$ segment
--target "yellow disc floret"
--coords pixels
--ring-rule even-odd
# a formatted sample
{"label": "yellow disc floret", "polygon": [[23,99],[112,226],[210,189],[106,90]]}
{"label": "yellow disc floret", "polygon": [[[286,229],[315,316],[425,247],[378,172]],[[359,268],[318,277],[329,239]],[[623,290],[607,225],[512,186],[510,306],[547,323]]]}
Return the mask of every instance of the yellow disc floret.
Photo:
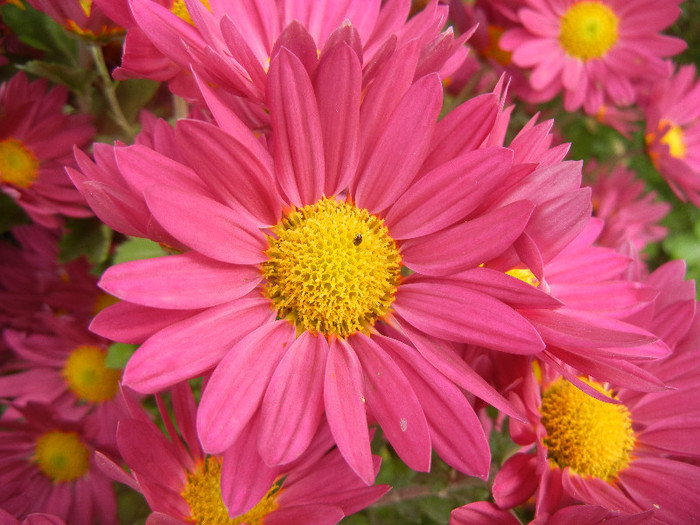
{"label": "yellow disc floret", "polygon": [[34,460],[40,471],[54,482],[67,482],[76,480],[86,474],[89,469],[89,451],[75,432],[66,432],[58,430],[53,430],[42,435],[36,442]]}
{"label": "yellow disc floret", "polygon": [[659,131],[666,129],[664,135],[660,138],[660,142],[667,145],[669,149],[669,153],[672,157],[681,159],[685,157],[686,153],[685,134],[683,128],[666,120],[661,120],[659,127]]}
{"label": "yellow disc floret", "polygon": [[560,25],[559,40],[564,50],[571,56],[584,60],[588,60],[603,57],[614,45],[618,39],[618,31],[619,19],[613,10],[601,1],[578,1],[567,9],[560,19]]}
{"label": "yellow disc floret", "polygon": [[[553,463],[562,468],[567,466],[580,475],[591,475],[610,482],[617,477],[618,473],[628,466],[635,443],[629,410],[623,405],[608,403],[594,398],[564,379],[558,379],[542,394],[541,420],[547,432],[544,442],[548,450],[548,457]],[[590,386],[608,397],[613,398],[609,389],[594,381],[584,380]]]}
{"label": "yellow disc floret", "polygon": [[505,31],[502,27],[491,25],[489,25],[487,29],[488,35],[488,46],[482,52],[485,57],[490,58],[502,65],[507,66],[512,63],[512,52],[507,51],[500,47],[500,39]]}
{"label": "yellow disc floret", "polygon": [[[186,5],[185,0],[174,0],[173,4],[170,10],[171,12],[183,20],[192,25],[194,25],[193,21],[189,12]],[[210,9],[209,0],[200,0],[203,5],[209,9]]]}
{"label": "yellow disc floret", "polygon": [[390,236],[383,220],[354,205],[331,198],[324,198],[316,203],[290,212],[273,229],[275,236],[269,237],[268,260],[262,264],[262,271],[266,281],[264,293],[272,302],[280,318],[286,318],[295,324],[299,333],[306,331],[332,336],[345,337],[357,332],[369,333],[373,323],[389,312],[401,274],[401,258],[396,243]]}
{"label": "yellow disc floret", "polygon": [[199,463],[187,477],[187,482],[181,494],[190,509],[190,520],[197,525],[238,525],[242,524],[255,525],[263,525],[263,518],[280,507],[276,500],[280,492],[279,484],[274,484],[264,497],[250,510],[244,514],[234,518],[229,517],[229,513],[222,500],[220,483],[221,471],[221,458],[210,455],[206,460]]}
{"label": "yellow disc floret", "polygon": [[24,188],[30,187],[37,177],[40,163],[35,154],[20,141],[12,138],[0,141],[0,181]]}
{"label": "yellow disc floret", "polygon": [[505,273],[535,287],[539,286],[540,282],[530,269],[524,268],[513,268]]}
{"label": "yellow disc floret", "polygon": [[70,390],[81,400],[93,403],[99,403],[113,399],[118,390],[118,385],[122,370],[106,367],[106,352],[98,347],[89,345],[84,345],[76,348],[72,351],[65,363],[62,374]]}

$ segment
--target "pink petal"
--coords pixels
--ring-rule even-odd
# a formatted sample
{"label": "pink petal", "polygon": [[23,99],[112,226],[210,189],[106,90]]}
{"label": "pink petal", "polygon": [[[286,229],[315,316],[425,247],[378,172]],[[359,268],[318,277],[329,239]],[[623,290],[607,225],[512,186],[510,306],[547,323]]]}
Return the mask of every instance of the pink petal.
{"label": "pink petal", "polygon": [[268,75],[268,95],[272,127],[275,138],[274,156],[276,176],[283,191],[291,203],[300,206],[314,203],[322,196],[324,188],[324,163],[323,142],[319,111],[311,82],[302,62],[286,48],[282,48],[279,53],[272,61]]}
{"label": "pink petal", "polygon": [[202,396],[197,417],[197,428],[204,450],[209,453],[220,454],[234,443],[259,406],[276,367],[286,351],[294,335],[294,328],[286,321],[281,320],[266,324],[248,335],[233,347],[215,369]]}
{"label": "pink petal", "polygon": [[355,473],[369,486],[374,482],[375,476],[368,432],[364,395],[365,389],[361,364],[351,347],[335,339],[331,344],[325,373],[324,390],[324,399],[326,410],[326,417],[334,438],[342,455]]}
{"label": "pink petal", "polygon": [[259,453],[268,465],[286,464],[297,458],[306,450],[318,427],[323,410],[323,378],[328,352],[328,345],[324,336],[315,336],[305,331],[292,344],[275,371],[262,401],[258,446]]}
{"label": "pink petal", "polygon": [[387,354],[380,344],[362,334],[358,334],[348,340],[360,361],[365,375],[365,388],[364,392],[368,408],[377,420],[390,443],[407,466],[416,471],[429,472],[431,463],[431,443],[427,422],[420,403],[413,390],[411,385],[401,370]]}
{"label": "pink petal", "polygon": [[504,207],[494,210],[473,220],[465,222],[436,233],[416,239],[411,239],[403,243],[402,250],[405,265],[412,270],[427,275],[443,276],[475,267],[503,253],[519,236],[527,224],[534,207],[529,201],[519,201]]}
{"label": "pink petal", "polygon": [[103,275],[98,285],[109,293],[121,299],[145,306],[169,309],[191,309],[204,308],[231,301],[245,295],[255,287],[261,278],[259,269],[253,266],[242,266],[223,263],[205,257],[193,252],[182,254],[128,262],[109,267]]}
{"label": "pink petal", "polygon": [[156,393],[178,382],[198,376],[215,367],[227,353],[245,335],[255,330],[264,323],[275,319],[268,300],[262,297],[240,300],[210,308],[198,314],[164,328],[149,339],[131,356],[125,370],[123,381],[127,385],[142,393]]}
{"label": "pink petal", "polygon": [[537,488],[539,480],[537,473],[537,457],[535,454],[523,453],[517,453],[506,461],[496,475],[492,489],[494,498],[499,507],[508,509],[514,507],[523,503],[532,496]]}
{"label": "pink petal", "polygon": [[316,505],[293,506],[281,508],[273,512],[265,517],[265,525],[287,525],[295,523],[303,524],[305,523],[317,525],[336,525],[344,516],[344,512],[338,507],[318,504]]}

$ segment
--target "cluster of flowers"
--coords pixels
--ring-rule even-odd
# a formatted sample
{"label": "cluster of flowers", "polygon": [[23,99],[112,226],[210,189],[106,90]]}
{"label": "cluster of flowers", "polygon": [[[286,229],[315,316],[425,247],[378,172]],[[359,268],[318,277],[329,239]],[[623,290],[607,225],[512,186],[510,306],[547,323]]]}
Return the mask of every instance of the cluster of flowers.
{"label": "cluster of flowers", "polygon": [[[514,103],[526,107],[562,96],[565,111],[583,111],[628,135],[645,121],[646,153],[678,197],[700,207],[700,86],[691,65],[678,70],[665,58],[683,51],[685,42],[659,33],[678,18],[680,0],[489,0],[413,3],[408,0],[29,0],[102,57],[101,44],[124,41],[114,79],[147,78],[161,83],[187,105],[187,116],[172,123],[142,111],[139,133],[127,142],[96,142],[89,116],[65,112],[69,91],[17,73],[0,86],[0,185],[33,223],[12,228],[0,243],[0,524],[118,524],[114,480],[143,495],[151,511],[147,524],[333,524],[379,500],[392,487],[375,483],[381,462],[370,444],[387,443],[410,470],[428,473],[437,458],[462,475],[491,480],[491,501],[468,502],[451,512],[451,524],[520,524],[512,509],[536,523],[694,523],[700,519],[700,328],[694,281],[686,280],[683,260],[649,269],[641,251],[667,234],[658,223],[669,210],[625,165],[586,164],[596,183],[582,186],[582,162],[565,160],[570,146],[559,142],[552,121],[534,117],[513,131]],[[87,260],[58,261],[67,221],[94,216],[115,233],[114,247],[131,238],[150,239],[161,255],[110,265],[98,278]],[[507,430],[516,448],[502,465],[492,465],[488,433]],[[113,342],[139,345],[122,370],[108,350]]]}

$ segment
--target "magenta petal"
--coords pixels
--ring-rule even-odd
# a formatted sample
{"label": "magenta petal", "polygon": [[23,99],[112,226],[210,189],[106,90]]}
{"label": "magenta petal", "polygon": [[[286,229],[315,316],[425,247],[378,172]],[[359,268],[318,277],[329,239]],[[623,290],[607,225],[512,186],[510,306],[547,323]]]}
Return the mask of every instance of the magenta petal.
{"label": "magenta petal", "polygon": [[412,85],[389,118],[385,128],[376,144],[369,145],[372,152],[366,163],[360,169],[357,182],[351,189],[352,195],[358,205],[374,213],[384,210],[404,192],[414,178],[428,151],[429,141],[442,105],[442,85],[437,74],[432,74],[424,77]]}
{"label": "magenta petal", "polygon": [[324,336],[315,336],[305,332],[294,341],[275,371],[263,399],[260,416],[261,420],[258,441],[258,451],[268,465],[286,464],[300,456],[308,447],[320,421],[323,410],[323,378],[328,352],[328,345]]}
{"label": "magenta petal", "polygon": [[193,252],[183,254],[128,262],[109,267],[102,277],[98,285],[109,293],[121,299],[145,306],[169,309],[193,309],[204,308],[227,302],[243,296],[253,289],[261,279],[260,270],[254,266],[233,265],[212,260]]}
{"label": "magenta petal", "polygon": [[455,509],[451,512],[449,525],[520,525],[521,522],[512,514],[506,511],[498,509],[493,503],[484,501],[478,501]]}
{"label": "magenta petal", "polygon": [[224,453],[221,474],[221,487],[222,499],[231,516],[238,516],[252,509],[265,495],[270,489],[279,473],[278,469],[268,467],[257,452],[256,447],[257,432],[255,428],[247,428],[230,448]]}
{"label": "magenta petal", "polygon": [[[315,82],[323,139],[326,172],[324,194],[329,196],[334,195],[346,188],[350,179],[354,175],[358,161],[358,144],[361,79],[361,67],[356,53],[345,44],[339,45],[324,56],[320,63]],[[344,90],[344,96],[339,96],[339,90]]]}
{"label": "magenta petal", "polygon": [[488,476],[490,463],[489,444],[480,421],[462,391],[442,374],[428,363],[424,361],[417,366],[415,357],[410,364],[401,357],[415,352],[413,349],[395,340],[378,336],[379,344],[387,351],[401,368],[417,395],[430,427],[430,434],[432,446],[441,458],[451,466],[466,474],[480,477],[485,480]]}
{"label": "magenta petal", "polygon": [[501,254],[514,243],[526,226],[533,211],[533,204],[528,201],[519,201],[504,207],[494,210],[477,218],[424,237],[408,240],[401,246],[405,265],[410,269],[423,274],[441,276],[475,267]]}
{"label": "magenta petal", "polygon": [[328,525],[335,525],[345,516],[340,507],[318,504],[315,505],[305,505],[286,507],[278,509],[265,517],[265,525],[287,525],[296,523],[301,524]]}
{"label": "magenta petal", "polygon": [[[700,422],[695,415],[681,415],[683,416],[667,417],[648,426],[638,434],[637,439],[646,445],[650,445],[669,454],[688,456],[700,456],[698,445],[700,441]],[[697,390],[693,396],[697,396]],[[677,402],[683,402],[680,398]],[[689,396],[694,394],[688,392]],[[669,404],[667,408],[673,406]]]}
{"label": "magenta petal", "polygon": [[328,423],[339,450],[351,468],[367,485],[371,485],[375,478],[366,414],[364,393],[365,389],[361,364],[353,350],[344,342],[334,340],[331,345],[325,373],[324,390],[324,399]]}
{"label": "magenta petal", "polygon": [[279,219],[281,212],[281,202],[274,185],[272,174],[273,164],[269,154],[252,133],[236,118],[227,120],[228,133],[208,123],[191,120],[179,120],[176,130],[176,138],[182,154],[197,170],[201,177],[222,200],[231,206],[239,206],[246,211],[263,226],[275,224]]}
{"label": "magenta petal", "polygon": [[394,307],[398,314],[415,327],[427,334],[451,341],[475,344],[496,350],[519,354],[532,354],[542,351],[545,346],[535,328],[522,316],[510,307],[489,296],[458,285],[445,282],[414,282],[401,285],[397,292]]}
{"label": "magenta petal", "polygon": [[300,206],[314,203],[322,196],[324,189],[324,176],[325,170],[322,133],[319,112],[313,88],[307,72],[299,59],[284,47],[272,60],[268,75],[268,94],[272,127],[275,138],[274,148],[275,174],[283,191],[291,203]]}
{"label": "magenta petal", "polygon": [[197,427],[204,450],[209,453],[217,454],[222,452],[234,443],[259,406],[275,369],[285,352],[294,335],[294,328],[286,321],[281,320],[264,325],[247,336],[233,347],[215,369],[203,393],[197,417]]}
{"label": "magenta petal", "polygon": [[416,471],[429,472],[431,462],[431,442],[426,417],[411,384],[401,370],[387,354],[380,344],[362,334],[358,334],[348,340],[359,359],[363,369],[365,378],[365,395],[368,408],[377,420],[390,443],[407,466]]}
{"label": "magenta petal", "polygon": [[494,498],[499,507],[508,509],[525,502],[529,497],[533,495],[537,487],[539,478],[537,474],[537,456],[534,454],[522,453],[518,453],[508,459],[503,465],[497,474],[495,478],[492,490]]}
{"label": "magenta petal", "polygon": [[440,165],[423,176],[406,191],[389,210],[386,216],[386,222],[394,239],[409,239],[433,233],[462,220],[480,204],[504,179],[507,175],[513,155],[512,151],[502,148],[486,148],[471,152]]}
{"label": "magenta petal", "polygon": [[146,190],[146,199],[148,206],[154,217],[167,231],[186,246],[213,259],[234,264],[256,264],[266,260],[265,250],[269,247],[264,234],[250,222],[247,216],[240,213],[207,197],[185,192],[161,183]]}
{"label": "magenta petal", "polygon": [[260,297],[252,299],[243,299],[211,308],[189,318],[165,328],[146,341],[134,354],[127,363],[123,380],[125,384],[142,393],[154,393],[178,382],[198,376],[213,368],[240,339],[267,321],[272,321],[274,317],[265,298]]}

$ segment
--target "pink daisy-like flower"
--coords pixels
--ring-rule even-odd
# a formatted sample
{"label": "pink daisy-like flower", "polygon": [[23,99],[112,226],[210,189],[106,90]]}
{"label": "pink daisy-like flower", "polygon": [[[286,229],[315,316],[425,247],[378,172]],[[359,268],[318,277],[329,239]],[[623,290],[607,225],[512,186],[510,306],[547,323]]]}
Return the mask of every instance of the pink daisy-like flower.
{"label": "pink daisy-like flower", "polygon": [[636,100],[635,83],[644,80],[653,81],[664,75],[666,70],[662,58],[678,54],[687,46],[683,40],[658,33],[673,23],[680,13],[679,0],[527,0],[517,14],[523,27],[507,31],[500,40],[500,46],[512,52],[512,62],[521,67],[531,69],[530,82],[534,89],[540,91],[549,99],[563,92],[565,110],[571,111],[583,106],[587,114],[595,114],[603,104],[628,105]]}
{"label": "pink daisy-like flower", "polygon": [[92,139],[95,129],[89,124],[90,116],[70,116],[63,113],[68,93],[64,87],[55,87],[47,92],[47,81],[39,80],[30,83],[24,73],[19,73],[10,80],[0,85],[0,188],[20,205],[35,222],[47,227],[57,227],[60,223],[58,214],[73,217],[86,217],[92,214],[85,206],[85,202],[65,174],[64,165],[74,165],[72,150],[74,146],[83,147]]}
{"label": "pink daisy-like flower", "polygon": [[0,368],[0,397],[12,399],[14,406],[23,406],[32,401],[49,404],[61,413],[64,419],[84,422],[87,434],[93,442],[105,446],[114,445],[114,434],[121,409],[118,393],[122,370],[106,367],[107,342],[81,328],[62,321],[48,320],[50,332],[30,335],[9,329],[4,331],[4,338],[17,357]]}
{"label": "pink daisy-like flower", "polygon": [[116,500],[110,481],[96,466],[93,460],[94,445],[86,436],[80,423],[62,421],[45,405],[31,403],[24,407],[15,407],[21,414],[21,419],[3,420],[0,425],[0,507],[18,519],[22,519],[34,513],[48,513],[64,519],[68,523],[98,523],[102,525],[116,524]]}
{"label": "pink daisy-like flower", "polygon": [[592,388],[617,402],[604,402],[587,395],[547,367],[542,368],[538,380],[533,373],[524,374],[519,396],[532,425],[511,421],[511,437],[525,449],[508,459],[495,479],[493,490],[496,503],[505,509],[522,503],[536,493],[537,514],[551,514],[560,506],[580,502],[626,513],[636,513],[652,510],[651,523],[680,524],[693,523],[700,496],[695,489],[700,481],[700,467],[694,464],[700,452],[696,446],[700,437],[700,406],[697,402],[699,364],[697,357],[700,318],[696,315],[693,283],[683,283],[675,264],[669,264],[653,273],[647,282],[664,285],[654,305],[641,319],[663,336],[675,351],[668,358],[642,365],[671,388],[660,392],[642,393],[582,379]]}
{"label": "pink daisy-like flower", "polygon": [[690,200],[695,206],[700,207],[700,84],[697,80],[695,65],[681,66],[675,75],[656,84],[652,90],[646,110],[646,138],[647,150],[653,163],[679,198]]}
{"label": "pink daisy-like flower", "polygon": [[650,243],[658,242],[664,239],[669,230],[658,223],[670,212],[670,204],[657,200],[656,192],[646,192],[644,182],[638,179],[635,173],[621,165],[611,169],[606,166],[600,166],[594,161],[589,161],[585,170],[591,177],[592,196],[595,216],[605,221],[603,230],[597,240],[598,244],[619,250],[626,243],[631,243],[635,250],[641,251]]}
{"label": "pink daisy-like flower", "polygon": [[[161,416],[171,440],[166,438],[139,406],[131,405],[131,418],[120,421],[117,437],[119,449],[130,471],[131,477],[105,456],[98,457],[105,473],[143,494],[153,512],[147,520],[148,525],[157,523],[209,525],[314,523],[331,525],[374,502],[390,489],[385,485],[367,487],[348,467],[336,449],[328,451],[334,442],[324,424],[310,447],[310,454],[283,468],[266,466],[257,453],[254,436],[243,436],[232,446],[245,452],[236,454],[243,461],[222,463],[222,456],[206,456],[197,437],[195,425],[196,402],[188,385],[179,383],[172,388],[174,427],[159,395],[158,400]],[[381,459],[374,456],[374,468],[378,470]]]}
{"label": "pink daisy-like flower", "polygon": [[[304,0],[291,2],[259,0],[245,0],[233,3],[221,0],[176,1],[168,0],[100,0],[100,5],[117,20],[124,20],[128,28],[121,68],[115,70],[115,78],[142,77],[171,81],[171,89],[189,98],[199,98],[190,70],[195,69],[205,81],[259,104],[265,100],[266,73],[272,56],[283,46],[293,47],[308,68],[313,69],[320,50],[349,30],[346,20],[357,30],[349,44],[363,51],[366,81],[370,78],[377,65],[407,46],[417,52],[416,77],[438,70],[445,74],[453,71],[466,56],[466,48],[461,45],[467,35],[455,41],[451,29],[441,32],[446,20],[448,9],[434,0],[421,12],[407,22],[411,0],[394,0],[390,2],[368,0],[364,2]],[[255,107],[248,107],[242,112],[250,112],[253,121],[264,120],[265,114]]]}
{"label": "pink daisy-like flower", "polygon": [[26,0],[31,6],[47,14],[56,21],[70,31],[88,40],[103,40],[123,33],[124,29],[112,22],[92,0],[63,0],[59,2],[52,0]]}
{"label": "pink daisy-like flower", "polygon": [[[474,343],[501,351],[532,354],[545,347],[537,331],[511,307],[512,288],[519,304],[534,309],[560,305],[540,290],[496,272],[475,280],[462,274],[507,252],[528,224],[534,205],[528,200],[514,198],[506,205],[489,209],[489,195],[508,176],[513,153],[501,147],[477,148],[488,136],[498,108],[494,94],[467,103],[458,115],[479,122],[458,139],[445,140],[455,121],[435,126],[442,102],[442,85],[435,73],[413,82],[413,65],[382,70],[361,98],[361,66],[355,51],[343,42],[322,55],[313,83],[301,60],[284,47],[271,61],[267,88],[273,133],[261,140],[242,124],[205,82],[200,87],[220,127],[200,121],[181,120],[174,131],[183,164],[170,162],[177,170],[162,170],[142,159],[143,148],[124,148],[119,170],[142,183],[146,204],[155,221],[190,250],[180,255],[128,263],[109,268],[100,285],[124,301],[105,310],[93,323],[93,329],[111,339],[144,342],[126,366],[124,383],[142,392],[156,392],[182,380],[212,371],[198,414],[198,429],[206,452],[220,455],[248,428],[258,427],[258,449],[269,466],[294,461],[308,446],[324,412],[342,455],[366,483],[374,479],[366,417],[377,421],[400,456],[414,470],[429,470],[434,428],[426,419],[428,398],[449,409],[469,410],[457,388],[439,392],[431,374],[468,390],[511,414],[511,407],[457,357],[423,344],[425,337]],[[465,426],[474,447],[469,474],[488,475],[488,447],[478,419],[464,415],[462,426],[440,429],[440,440],[455,449],[463,443]],[[384,321],[406,331],[409,342],[376,334]],[[70,172],[89,201],[102,199],[97,187],[85,188],[85,176]],[[392,357],[396,353],[421,379],[413,383]],[[402,266],[414,272],[408,279],[401,277]],[[189,180],[189,192],[174,186]]]}

